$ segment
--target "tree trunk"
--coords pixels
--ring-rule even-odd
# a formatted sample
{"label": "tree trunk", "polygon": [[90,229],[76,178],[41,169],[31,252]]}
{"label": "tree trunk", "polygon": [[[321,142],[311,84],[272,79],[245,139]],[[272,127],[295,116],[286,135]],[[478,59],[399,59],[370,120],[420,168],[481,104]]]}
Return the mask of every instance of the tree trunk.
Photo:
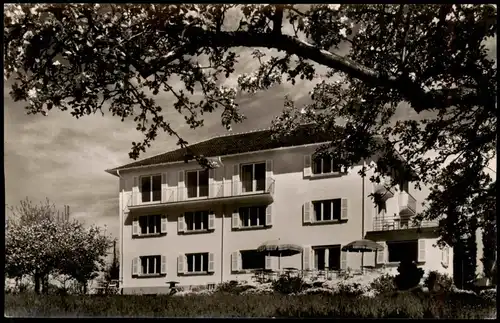
{"label": "tree trunk", "polygon": [[36,294],[40,294],[40,282],[41,278],[39,274],[37,273],[35,273],[34,276],[34,289]]}
{"label": "tree trunk", "polygon": [[48,294],[48,274],[44,275],[43,274],[42,281],[42,293],[46,295]]}
{"label": "tree trunk", "polygon": [[83,288],[83,294],[86,295],[87,293],[87,282],[85,281],[86,282],[82,282]]}

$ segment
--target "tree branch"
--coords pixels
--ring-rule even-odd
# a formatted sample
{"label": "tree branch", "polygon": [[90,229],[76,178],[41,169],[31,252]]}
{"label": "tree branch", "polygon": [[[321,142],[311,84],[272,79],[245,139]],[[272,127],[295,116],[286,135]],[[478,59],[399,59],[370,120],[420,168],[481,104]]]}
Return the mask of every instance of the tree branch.
{"label": "tree branch", "polygon": [[346,57],[320,49],[306,42],[285,34],[261,33],[244,31],[218,32],[207,31],[197,27],[192,27],[185,30],[185,38],[190,40],[186,46],[165,56],[144,64],[137,64],[143,66],[134,66],[140,73],[142,77],[146,78],[155,73],[161,71],[163,67],[189,53],[206,46],[227,48],[234,47],[255,47],[272,48],[284,51],[291,55],[293,54],[345,73],[372,85],[380,86],[399,90],[403,96],[418,113],[429,108],[440,109],[457,105],[466,101],[470,103],[477,99],[475,94],[469,93],[466,98],[462,97],[463,93],[460,89],[442,91],[432,90],[427,92],[408,78],[397,77],[384,74],[356,62]]}

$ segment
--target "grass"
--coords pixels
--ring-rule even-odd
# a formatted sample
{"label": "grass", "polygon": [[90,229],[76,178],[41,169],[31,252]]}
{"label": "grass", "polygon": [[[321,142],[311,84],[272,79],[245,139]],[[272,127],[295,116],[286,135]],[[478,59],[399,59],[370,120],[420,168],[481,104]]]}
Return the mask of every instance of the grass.
{"label": "grass", "polygon": [[451,294],[438,300],[430,296],[419,296],[409,293],[401,293],[371,298],[365,297],[349,297],[337,295],[316,295],[290,296],[278,294],[264,295],[234,295],[226,293],[218,293],[211,295],[195,295],[171,297],[166,295],[152,296],[126,295],[101,296],[85,295],[56,296],[56,295],[39,296],[32,294],[5,294],[5,308],[4,312],[6,316],[38,317],[205,317],[298,317],[371,318],[391,318],[395,317],[410,318],[447,318],[482,319],[496,313],[496,303],[486,300],[475,295]]}

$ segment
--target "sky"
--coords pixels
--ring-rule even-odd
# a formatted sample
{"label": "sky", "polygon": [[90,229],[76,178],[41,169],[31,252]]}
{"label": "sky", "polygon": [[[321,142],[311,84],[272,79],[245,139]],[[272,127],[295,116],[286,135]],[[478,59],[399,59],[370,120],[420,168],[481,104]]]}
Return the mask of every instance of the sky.
{"label": "sky", "polygon": [[[133,141],[140,141],[143,135],[136,131],[132,120],[121,121],[109,113],[87,116],[77,120],[67,112],[51,111],[47,116],[26,114],[23,102],[13,102],[9,95],[9,82],[4,83],[4,156],[5,178],[5,204],[15,205],[27,197],[35,203],[49,199],[62,211],[65,204],[70,206],[71,217],[83,221],[86,225],[94,224],[105,227],[113,236],[118,237],[118,178],[105,172],[105,170],[131,162],[128,156]],[[269,127],[274,117],[279,115],[282,109],[285,95],[289,95],[300,106],[308,101],[308,93],[321,78],[317,78],[314,82],[298,81],[295,86],[288,84],[278,85],[267,91],[251,95],[241,95],[238,101],[241,110],[248,118],[241,124],[233,125],[233,133],[242,132]],[[167,109],[166,116],[185,140],[192,143],[229,132],[220,124],[220,111],[206,117],[204,126],[192,131],[184,122],[183,117],[173,109]],[[161,132],[146,153],[141,154],[141,159],[177,148],[175,139]],[[251,59],[252,49],[239,51],[240,58],[234,75],[225,82],[234,84],[239,74],[251,72],[256,69],[258,63]],[[420,118],[409,106],[399,106],[394,119]],[[154,99],[161,105],[166,107],[171,106],[172,99],[169,94],[160,92]],[[416,198],[421,201],[425,198],[425,192],[421,192]],[[496,41],[492,40],[491,45],[496,57]],[[496,159],[489,166],[496,170]]]}

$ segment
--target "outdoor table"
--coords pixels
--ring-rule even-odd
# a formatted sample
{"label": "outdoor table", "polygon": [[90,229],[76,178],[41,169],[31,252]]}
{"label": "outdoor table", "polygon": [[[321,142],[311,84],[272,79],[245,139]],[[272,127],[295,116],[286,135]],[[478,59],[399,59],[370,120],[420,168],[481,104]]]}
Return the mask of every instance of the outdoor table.
{"label": "outdoor table", "polygon": [[169,284],[170,292],[173,293],[177,292],[177,290],[176,285],[180,283],[176,281],[167,281],[166,284]]}

